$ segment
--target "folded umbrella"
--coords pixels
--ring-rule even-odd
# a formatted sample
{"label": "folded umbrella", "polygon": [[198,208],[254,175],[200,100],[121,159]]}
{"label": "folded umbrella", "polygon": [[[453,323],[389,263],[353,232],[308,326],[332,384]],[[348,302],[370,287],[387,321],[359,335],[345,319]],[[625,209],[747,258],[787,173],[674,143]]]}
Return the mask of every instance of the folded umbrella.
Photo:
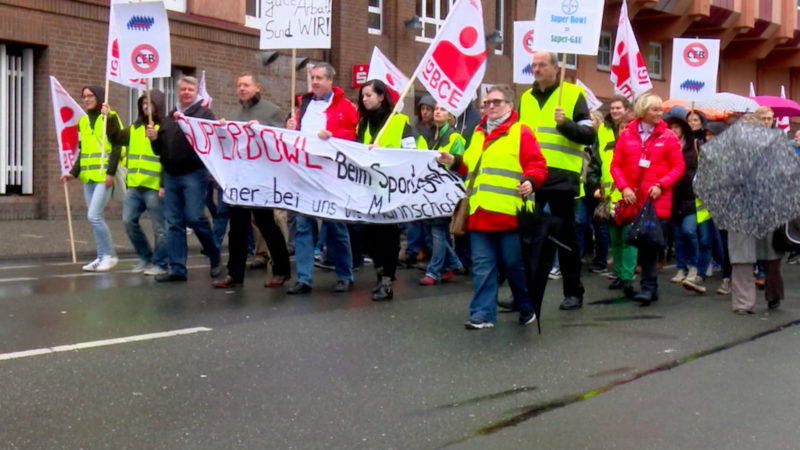
{"label": "folded umbrella", "polygon": [[698,168],[694,182],[695,191],[720,229],[735,231],[760,238],[765,236],[781,224],[800,216],[800,159],[797,155],[793,143],[779,130],[748,124],[740,120],[700,148]]}

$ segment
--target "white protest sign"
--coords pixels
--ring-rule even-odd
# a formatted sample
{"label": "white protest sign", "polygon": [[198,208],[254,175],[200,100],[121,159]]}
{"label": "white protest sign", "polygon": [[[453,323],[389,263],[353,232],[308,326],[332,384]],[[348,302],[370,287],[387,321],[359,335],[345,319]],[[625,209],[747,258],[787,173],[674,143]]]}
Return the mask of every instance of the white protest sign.
{"label": "white protest sign", "polygon": [[109,19],[108,36],[106,60],[107,61],[106,70],[106,78],[122,85],[139,89],[144,89],[146,85],[146,79],[141,78],[127,79],[121,77],[119,63],[120,58],[115,18],[115,5],[128,2],[127,0],[111,0],[111,6],[109,12]]}
{"label": "white protest sign", "polygon": [[670,86],[670,97],[674,99],[697,100],[706,98],[716,93],[717,74],[719,63],[720,40],[714,39],[674,38],[673,43],[672,72]]}
{"label": "white protest sign", "polygon": [[534,78],[532,69],[533,45],[533,37],[535,21],[514,21],[514,40],[513,83],[530,85],[534,82]]}
{"label": "white protest sign", "polygon": [[324,140],[292,130],[235,122],[219,122],[182,116],[178,122],[185,135],[211,174],[223,190],[223,197],[226,203],[240,206],[282,208],[317,217],[334,220],[377,223],[400,223],[415,220],[450,216],[458,199],[463,197],[465,188],[459,176],[443,168],[436,160],[438,153],[434,151],[369,148],[365,145],[335,138]]}
{"label": "white protest sign", "polygon": [[536,19],[533,46],[535,50],[573,54],[597,55],[603,16],[604,0],[559,0],[557,1],[538,1],[536,8]]}
{"label": "white protest sign", "polygon": [[170,34],[167,14],[162,1],[150,2],[126,3],[113,5],[115,26],[119,45],[119,57],[120,75],[124,78],[146,78],[167,77],[171,76]]}
{"label": "white protest sign", "polygon": [[255,0],[261,2],[260,49],[330,49],[332,0],[303,0],[299,1],[269,0]]}

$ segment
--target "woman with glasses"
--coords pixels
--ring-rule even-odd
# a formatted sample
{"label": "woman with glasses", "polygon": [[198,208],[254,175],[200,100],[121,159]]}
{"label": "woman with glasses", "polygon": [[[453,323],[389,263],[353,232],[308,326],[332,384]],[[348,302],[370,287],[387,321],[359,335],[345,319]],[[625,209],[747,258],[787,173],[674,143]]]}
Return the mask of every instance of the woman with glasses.
{"label": "woman with glasses", "polygon": [[[523,197],[531,196],[544,180],[547,173],[547,166],[532,131],[518,121],[518,114],[513,108],[513,96],[509,88],[502,86],[491,87],[483,102],[486,114],[474,132],[469,146],[462,156],[440,151],[439,161],[467,177],[467,185],[475,179],[469,199],[469,215],[467,227],[470,233],[473,264],[473,297],[469,308],[470,318],[465,324],[466,329],[475,330],[493,328],[496,321],[499,265],[502,264],[520,314],[519,325],[532,324],[536,319],[527,290],[521,252],[516,215],[517,210],[524,208]],[[527,208],[532,209],[532,202],[527,202]]]}
{"label": "woman with glasses", "polygon": [[[80,118],[78,123],[80,152],[70,172],[61,176],[61,182],[66,183],[76,177],[84,183],[83,188],[87,209],[87,217],[92,227],[97,253],[96,259],[82,267],[83,271],[98,272],[108,271],[118,264],[110,232],[104,220],[104,209],[111,195],[113,183],[121,153],[121,147],[112,145],[103,135],[103,121],[101,111],[102,103],[105,97],[104,88],[97,86],[88,86],[83,88],[81,97],[87,114]],[[114,111],[110,111],[107,125],[119,129],[122,125],[120,119]]]}

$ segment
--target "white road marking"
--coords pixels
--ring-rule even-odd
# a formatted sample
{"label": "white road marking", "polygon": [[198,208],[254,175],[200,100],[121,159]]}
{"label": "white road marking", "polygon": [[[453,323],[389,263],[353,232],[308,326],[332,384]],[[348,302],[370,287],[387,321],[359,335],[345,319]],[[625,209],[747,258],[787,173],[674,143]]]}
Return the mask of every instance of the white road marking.
{"label": "white road marking", "polygon": [[40,267],[37,265],[19,265],[15,266],[0,266],[0,270],[13,270],[22,269],[35,268]]}
{"label": "white road marking", "polygon": [[42,239],[44,237],[40,235],[28,234],[20,234],[21,237],[25,237],[38,239]]}
{"label": "white road marking", "polygon": [[0,361],[5,360],[9,360],[54,353],[88,349],[97,347],[150,340],[192,334],[202,332],[211,331],[211,328],[203,327],[190,328],[124,337],[93,341],[75,344],[43,348],[0,354]]}
{"label": "white road marking", "polygon": [[0,278],[0,283],[7,282],[28,281],[36,280],[38,278],[22,277],[18,277],[14,278]]}
{"label": "white road marking", "polygon": [[82,272],[80,273],[60,274],[54,275],[50,275],[42,278],[62,278],[83,277],[96,276],[109,272]]}

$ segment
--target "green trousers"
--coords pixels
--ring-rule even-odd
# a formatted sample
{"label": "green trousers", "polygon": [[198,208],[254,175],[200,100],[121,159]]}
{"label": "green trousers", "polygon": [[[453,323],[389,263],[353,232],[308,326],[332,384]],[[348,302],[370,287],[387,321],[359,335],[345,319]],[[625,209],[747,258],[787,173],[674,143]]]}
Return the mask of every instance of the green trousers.
{"label": "green trousers", "polygon": [[611,220],[608,225],[610,240],[610,245],[613,261],[613,268],[618,279],[632,281],[637,258],[637,248],[625,243],[625,239],[629,225],[619,226]]}

